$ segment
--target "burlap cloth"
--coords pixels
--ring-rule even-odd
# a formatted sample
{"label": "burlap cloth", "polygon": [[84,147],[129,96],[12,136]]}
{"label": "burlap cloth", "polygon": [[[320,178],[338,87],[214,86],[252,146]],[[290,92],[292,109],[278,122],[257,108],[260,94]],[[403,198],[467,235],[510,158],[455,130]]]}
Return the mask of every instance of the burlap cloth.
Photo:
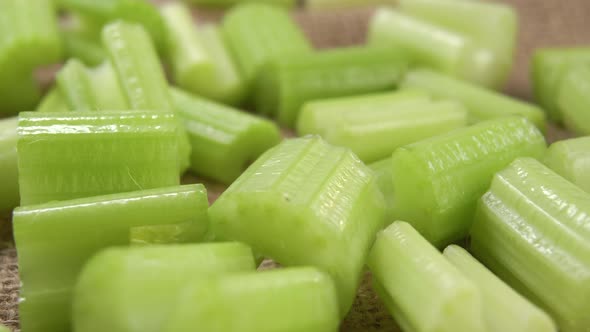
{"label": "burlap cloth", "polygon": [[[529,69],[529,60],[533,50],[537,47],[546,46],[568,46],[584,44],[590,45],[590,0],[501,0],[515,6],[519,12],[521,25],[519,33],[519,41],[513,73],[507,87],[507,93],[525,99],[530,98]],[[360,9],[310,13],[303,11],[296,12],[294,16],[314,45],[319,48],[343,46],[361,43],[365,40],[368,19],[373,11],[369,7]],[[367,273],[358,293],[354,307],[342,325],[341,331],[400,331],[370,287],[370,275]],[[0,250],[0,322],[18,331],[17,293],[19,286],[18,271],[15,251],[11,249]],[[211,201],[215,200],[224,189],[221,185],[207,182],[192,176],[184,178],[184,182],[206,182]],[[11,247],[9,228],[0,224],[0,248]],[[567,132],[554,127],[549,130],[548,140],[553,141],[567,137]],[[201,19],[209,20],[219,16],[218,13],[200,11],[195,14]]]}

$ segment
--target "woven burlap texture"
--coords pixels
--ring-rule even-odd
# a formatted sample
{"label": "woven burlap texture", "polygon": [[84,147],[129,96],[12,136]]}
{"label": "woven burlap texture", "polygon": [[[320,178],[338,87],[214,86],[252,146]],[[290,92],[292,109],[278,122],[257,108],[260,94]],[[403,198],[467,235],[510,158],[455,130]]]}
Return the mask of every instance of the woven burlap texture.
{"label": "woven burlap texture", "polygon": [[[519,13],[521,25],[514,69],[506,88],[506,93],[525,99],[530,99],[529,68],[529,60],[534,48],[546,46],[570,46],[583,44],[590,45],[590,0],[504,0],[500,1],[515,6]],[[366,35],[367,24],[374,9],[368,8],[315,12],[297,11],[294,16],[314,45],[318,48],[338,47],[363,43]],[[353,308],[342,324],[341,331],[363,332],[368,331],[399,331],[395,323],[372,290],[370,284],[370,274],[366,273]],[[0,250],[0,322],[18,331],[18,316],[17,307],[19,282],[16,255],[13,249]],[[185,182],[205,182],[210,196],[210,201],[214,201],[225,188],[221,185],[207,182],[192,176],[186,176]],[[568,137],[567,132],[552,126],[548,134],[548,140],[553,141]],[[196,16],[201,20],[210,20],[219,17],[218,13],[198,11]],[[6,242],[6,229],[0,232],[0,247]]]}

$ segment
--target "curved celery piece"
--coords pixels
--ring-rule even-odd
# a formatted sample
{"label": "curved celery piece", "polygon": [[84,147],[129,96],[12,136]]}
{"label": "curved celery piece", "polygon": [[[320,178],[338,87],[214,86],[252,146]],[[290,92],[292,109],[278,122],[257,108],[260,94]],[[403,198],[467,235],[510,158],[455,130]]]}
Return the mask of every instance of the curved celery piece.
{"label": "curved celery piece", "polygon": [[391,223],[395,220],[393,206],[394,208],[394,202],[395,196],[392,179],[392,161],[391,157],[373,163],[368,166],[374,171],[376,179],[377,184],[385,200],[386,211],[385,220],[385,225],[389,225]]}
{"label": "curved celery piece", "polygon": [[390,312],[404,331],[437,332],[474,331],[487,331],[482,318],[483,309],[479,291],[474,283],[468,279],[450,263],[407,222],[397,221],[377,234],[377,238],[368,259],[368,265],[373,275],[375,288]]}
{"label": "curved celery piece", "polygon": [[438,73],[428,70],[421,69],[413,71],[407,74],[401,84],[402,88],[418,89],[430,93],[433,97],[438,98],[456,100],[464,104],[469,112],[471,122],[477,122],[485,120],[513,115],[523,116],[537,126],[540,130],[544,131],[546,126],[544,111],[535,105],[509,97],[493,91]]}
{"label": "curved celery piece", "polygon": [[552,332],[556,331],[556,326],[552,319],[544,312],[512,289],[497,277],[474,258],[464,249],[455,245],[446,247],[443,253],[446,258],[467,278],[476,284],[481,294],[483,310],[483,316],[489,332]]}
{"label": "curved celery piece", "polygon": [[262,73],[257,87],[256,110],[263,114],[274,114],[282,125],[290,127],[295,126],[299,112],[304,103],[312,100],[363,94],[388,90],[396,87],[405,71],[407,66],[406,57],[397,50],[389,48],[365,47],[350,47],[323,51],[307,55],[298,55],[284,56],[269,63]]}
{"label": "curved celery piece", "polygon": [[295,0],[184,0],[184,2],[192,4],[201,6],[214,7],[221,7],[223,8],[250,2],[253,3],[262,3],[272,5],[288,7],[294,7],[298,1]]}
{"label": "curved celery piece", "polygon": [[583,137],[581,138],[571,139],[557,142],[552,144],[547,151],[544,161],[547,166],[560,175],[584,190],[590,193],[590,137]]}
{"label": "curved celery piece", "polygon": [[208,219],[207,210],[208,204],[206,190],[202,185],[186,185],[102,196],[98,196],[17,208],[14,212],[14,232],[16,245],[19,255],[19,265],[21,281],[20,323],[23,330],[53,332],[70,330],[72,292],[78,275],[86,261],[102,249],[110,247],[129,244],[129,233],[131,228],[141,226],[192,223],[193,227],[189,228],[191,241],[202,239],[207,229]]}
{"label": "curved celery piece", "polygon": [[337,332],[339,323],[338,304],[334,284],[330,277],[314,268],[306,267],[302,268],[289,268],[270,271],[223,275],[219,278],[208,283],[193,282],[180,297],[174,314],[170,319],[164,332],[218,331],[231,332],[294,332],[298,331],[315,332]]}
{"label": "curved celery piece", "polygon": [[590,317],[587,310],[590,305],[590,226],[590,195],[559,176],[535,160],[528,158],[516,159],[508,168],[496,174],[489,191],[480,200],[471,234],[471,250],[477,258],[511,286],[552,315],[562,332],[584,331],[590,329]]}
{"label": "curved celery piece", "polygon": [[165,114],[146,111],[107,111],[98,113],[76,112],[58,113],[21,112],[18,129],[19,138],[18,142],[19,178],[22,205],[36,204],[56,200],[62,200],[175,185],[179,184],[177,157],[177,120],[173,113]]}
{"label": "curved celery piece", "polygon": [[375,234],[382,226],[384,221],[384,203],[373,172],[365,166],[348,149],[330,146],[317,136],[287,140],[266,152],[245,171],[220,197],[210,208],[213,232],[218,238],[242,241],[251,245],[253,250],[273,259],[286,266],[310,265],[318,267],[329,273],[334,278],[339,296],[341,316],[346,314],[352,304],[360,278],[364,261]]}
{"label": "curved celery piece", "polygon": [[163,331],[169,319],[175,316],[178,299],[186,294],[193,284],[210,285],[209,279],[228,274],[242,273],[255,270],[254,261],[250,247],[240,243],[207,243],[209,244],[159,245],[136,248],[114,248],[106,249],[89,260],[80,274],[75,290],[73,304],[73,331],[96,332],[102,331],[119,332],[156,332]]}
{"label": "curved celery piece", "polygon": [[297,131],[299,135],[318,134],[331,144],[348,147],[364,162],[373,162],[390,156],[396,148],[426,138],[447,132],[467,125],[467,112],[461,104],[449,101],[431,102],[425,93],[410,92],[397,92],[354,97],[336,98],[311,102],[304,105],[299,116]]}
{"label": "curved celery piece", "polygon": [[505,167],[517,157],[543,157],[546,150],[546,144],[543,135],[526,119],[518,117],[510,117],[480,123],[470,127],[455,130],[449,133],[420,141],[397,149],[393,154],[392,168],[393,184],[395,194],[394,209],[396,218],[410,222],[423,236],[437,246],[444,246],[467,235],[476,207],[477,201],[488,188],[494,174]]}
{"label": "curved celery piece", "polygon": [[70,111],[66,101],[57,87],[53,87],[47,92],[40,102],[35,111],[42,113],[53,112],[66,112]]}
{"label": "curved celery piece", "polygon": [[269,60],[291,54],[304,54],[312,52],[312,48],[301,31],[289,16],[287,11],[271,5],[253,4],[243,4],[235,7],[226,14],[222,23],[222,31],[224,35],[224,39],[235,60],[246,85],[246,90],[250,93],[257,78],[262,68]]}
{"label": "curved celery piece", "polygon": [[271,121],[253,116],[244,112],[189,94],[181,90],[172,88],[171,93],[177,114],[184,124],[192,147],[191,162],[191,169],[197,173],[228,184],[232,182],[255,160],[264,152],[281,141],[280,129]]}
{"label": "curved celery piece", "polygon": [[587,65],[583,65],[572,67],[564,77],[558,93],[557,101],[565,127],[579,135],[590,135],[590,61]]}
{"label": "curved celery piece", "polygon": [[535,50],[532,60],[531,71],[531,78],[535,99],[546,111],[551,120],[557,122],[562,122],[562,115],[557,102],[560,87],[564,78],[567,73],[569,68],[581,64],[590,64],[590,47],[580,47],[576,48],[544,48]]}
{"label": "curved celery piece", "polygon": [[13,118],[0,119],[0,183],[3,183],[0,187],[0,213],[11,211],[15,207],[19,205],[18,167],[17,162],[17,150],[16,150],[18,135],[17,136],[18,117],[11,117]]}

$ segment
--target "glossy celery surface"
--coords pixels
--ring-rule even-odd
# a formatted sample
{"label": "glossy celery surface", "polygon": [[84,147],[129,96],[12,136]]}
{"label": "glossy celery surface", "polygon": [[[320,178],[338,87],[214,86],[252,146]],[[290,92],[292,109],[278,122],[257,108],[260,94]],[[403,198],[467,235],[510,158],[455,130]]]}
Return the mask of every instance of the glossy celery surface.
{"label": "glossy celery surface", "polygon": [[185,92],[172,87],[171,94],[177,115],[181,118],[188,134],[192,149],[191,160],[191,169],[197,173],[229,185],[255,160],[264,152],[281,141],[280,129],[272,122],[206,99]]}
{"label": "glossy celery surface", "polygon": [[175,308],[175,312],[168,322],[165,332],[214,331],[235,332],[295,332],[299,331],[320,332],[337,332],[339,323],[337,296],[332,279],[327,275],[314,268],[305,267],[303,268],[288,268],[269,271],[238,274],[228,274],[208,283],[194,281],[181,296]]}
{"label": "glossy celery surface", "polygon": [[422,90],[429,93],[436,98],[449,99],[459,101],[465,105],[470,114],[470,121],[474,122],[513,115],[517,115],[525,117],[543,131],[545,130],[545,115],[542,109],[532,104],[512,98],[490,90],[429,70],[420,69],[410,72],[400,84],[404,88]]}
{"label": "glossy celery surface", "polygon": [[343,316],[349,309],[355,296],[364,262],[375,233],[382,227],[384,220],[384,203],[373,173],[348,149],[331,146],[315,135],[309,137],[287,140],[266,152],[245,171],[220,197],[210,208],[213,232],[221,239],[242,241],[251,245],[253,250],[273,259],[286,266],[312,265],[321,268],[334,278],[339,294],[340,312]]}
{"label": "glossy celery surface", "polygon": [[19,255],[19,267],[22,284],[20,296],[24,299],[20,304],[20,321],[22,330],[51,332],[66,331],[70,330],[72,292],[78,274],[87,260],[102,249],[113,246],[129,244],[129,233],[131,228],[142,226],[169,225],[190,223],[188,239],[193,242],[202,238],[207,230],[208,219],[207,212],[208,203],[205,188],[201,185],[188,185],[69,200],[17,208],[14,213],[14,232],[16,245]]}
{"label": "glossy celery surface", "polygon": [[424,332],[487,331],[484,324],[481,296],[475,284],[467,278],[449,262],[408,223],[397,221],[379,233],[368,259],[368,265],[373,275],[376,290],[390,312],[404,331],[417,331]]}
{"label": "glossy celery surface", "polygon": [[18,117],[0,119],[0,183],[3,183],[0,187],[0,213],[4,213],[10,211],[15,207],[19,205],[18,164],[17,163],[17,151],[16,149],[18,136],[17,135]]}
{"label": "glossy celery surface", "polygon": [[184,2],[201,6],[214,7],[220,7],[224,8],[249,2],[254,3],[261,3],[279,6],[292,7],[296,5],[297,1],[295,0],[184,0]]}
{"label": "glossy celery surface", "polygon": [[559,90],[557,100],[558,106],[562,114],[562,119],[566,128],[579,135],[590,135],[590,61],[588,64],[574,67],[570,69],[563,79],[561,86]]}
{"label": "glossy celery surface", "polygon": [[310,53],[312,49],[306,38],[290,17],[286,10],[274,6],[262,4],[243,4],[235,7],[225,15],[222,24],[224,39],[230,50],[246,83],[247,89],[250,91],[262,68],[269,60],[282,57],[289,54],[301,54]]}
{"label": "glossy celery surface", "polygon": [[471,248],[475,256],[506,282],[548,312],[555,319],[560,331],[587,331],[590,327],[590,317],[587,310],[590,305],[590,229],[590,195],[556,174],[536,160],[525,158],[515,160],[509,167],[495,175],[489,191],[480,199],[471,235]]}
{"label": "glossy celery surface", "polygon": [[544,161],[547,166],[560,175],[584,190],[590,193],[590,137],[579,138],[566,140],[553,143],[547,151]]}
{"label": "glossy celery surface", "polygon": [[217,278],[222,275],[251,271],[255,269],[254,260],[250,247],[240,243],[209,243],[203,244],[152,246],[137,248],[113,248],[104,250],[88,261],[81,273],[75,288],[73,303],[73,331],[96,332],[102,331],[121,332],[156,332],[163,331],[179,308],[177,304],[180,298],[190,290],[192,284],[210,285],[209,278]]}
{"label": "glossy celery surface", "polygon": [[24,112],[20,114],[18,130],[19,138],[17,146],[18,152],[20,192],[22,205],[36,204],[56,200],[62,200],[175,185],[179,184],[177,146],[177,120],[174,114],[137,111],[105,111],[98,113],[69,112],[65,113],[46,113]]}
{"label": "glossy celery surface", "polygon": [[407,67],[405,56],[395,49],[371,47],[353,47],[321,51],[307,55],[294,55],[282,57],[271,62],[262,73],[257,87],[256,110],[261,113],[275,116],[280,124],[290,127],[295,126],[301,107],[307,102],[316,99],[322,99],[362,94],[384,91],[396,87]]}
{"label": "glossy celery surface", "polygon": [[477,285],[481,295],[483,311],[483,316],[489,332],[549,332],[556,331],[556,326],[552,319],[544,312],[519,294],[507,285],[480,263],[464,249],[455,245],[451,245],[444,250],[444,256],[467,278]]}
{"label": "glossy celery surface", "polygon": [[45,94],[37,106],[35,111],[42,113],[53,112],[66,112],[70,111],[69,107],[67,104],[67,102],[57,87],[53,87]]}
{"label": "glossy celery surface", "polygon": [[392,158],[390,157],[385,159],[375,162],[369,165],[375,174],[377,184],[385,200],[386,213],[385,218],[385,225],[388,225],[394,221],[395,221],[394,210],[394,202],[395,196],[392,179]]}
{"label": "glossy celery surface", "polygon": [[390,156],[396,148],[416,141],[452,130],[467,125],[467,112],[463,106],[456,102],[447,101],[431,102],[425,93],[409,91],[329,99],[309,102],[304,105],[298,120],[297,131],[298,135],[319,134],[329,143],[350,148],[360,159],[367,163],[376,161]]}
{"label": "glossy celery surface", "polygon": [[395,197],[394,215],[399,219],[408,221],[426,238],[437,246],[444,246],[467,235],[475,210],[477,201],[488,188],[494,174],[504,168],[516,158],[522,156],[527,157],[542,158],[546,149],[544,137],[535,126],[523,118],[517,117],[510,117],[484,122],[399,148],[393,154],[392,172]]}
{"label": "glossy celery surface", "polygon": [[533,90],[536,101],[547,111],[549,118],[553,121],[558,122],[562,122],[562,115],[557,101],[561,85],[563,80],[570,68],[580,64],[585,64],[590,65],[590,47],[580,47],[578,48],[545,48],[536,50],[532,58],[531,74]]}

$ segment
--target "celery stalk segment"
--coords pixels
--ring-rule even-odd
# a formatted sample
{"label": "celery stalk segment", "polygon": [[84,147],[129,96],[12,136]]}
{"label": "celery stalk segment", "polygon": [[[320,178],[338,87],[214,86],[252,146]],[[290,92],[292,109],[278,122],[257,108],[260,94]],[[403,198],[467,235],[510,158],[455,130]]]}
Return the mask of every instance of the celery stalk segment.
{"label": "celery stalk segment", "polygon": [[579,135],[590,135],[590,61],[587,65],[583,65],[572,67],[565,75],[558,93],[557,102],[562,118],[564,124],[566,128]]}
{"label": "celery stalk segment", "polygon": [[378,187],[382,194],[385,200],[386,213],[385,218],[385,225],[388,225],[394,221],[395,221],[394,212],[394,202],[395,196],[392,179],[392,158],[390,157],[385,159],[375,162],[369,165],[368,166],[374,171]]}
{"label": "celery stalk segment", "polygon": [[585,191],[590,193],[590,137],[580,137],[582,138],[571,139],[557,142],[552,144],[547,151],[544,161],[547,166],[560,175],[578,186]]}
{"label": "celery stalk segment", "polygon": [[278,6],[291,7],[295,7],[297,0],[183,0],[184,2],[196,5],[209,7],[220,8],[224,8],[249,2],[254,3],[260,3]]}
{"label": "celery stalk segment", "polygon": [[37,106],[35,111],[40,113],[55,112],[62,112],[64,113],[70,111],[69,106],[68,108],[67,102],[60,92],[58,87],[53,87],[45,94]]}
{"label": "celery stalk segment", "polygon": [[0,187],[0,214],[11,210],[15,207],[19,205],[20,198],[19,197],[18,176],[17,153],[16,149],[18,137],[17,132],[18,120],[17,116],[12,118],[0,119],[0,183],[3,183]]}

